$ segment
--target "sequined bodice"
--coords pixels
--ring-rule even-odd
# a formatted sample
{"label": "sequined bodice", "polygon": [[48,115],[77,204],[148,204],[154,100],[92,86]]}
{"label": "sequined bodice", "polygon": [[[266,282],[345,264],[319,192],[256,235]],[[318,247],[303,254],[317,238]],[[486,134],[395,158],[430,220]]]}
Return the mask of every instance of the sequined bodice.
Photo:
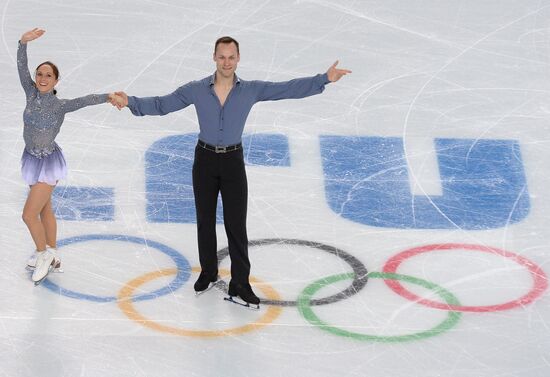
{"label": "sequined bodice", "polygon": [[27,105],[23,114],[24,128],[23,135],[27,152],[36,157],[41,158],[51,154],[56,147],[55,139],[59,131],[64,118],[59,99],[52,93],[42,94],[36,89],[32,96],[27,99]]}
{"label": "sequined bodice", "polygon": [[66,113],[74,111],[87,106],[94,105],[107,102],[108,94],[94,94],[74,99],[59,99],[53,92],[45,93],[40,93],[36,87],[30,75],[28,68],[26,49],[26,44],[19,43],[17,61],[20,80],[26,95],[27,104],[23,114],[24,128],[23,136],[25,143],[25,148],[28,153],[38,158],[42,158],[47,156],[53,152],[58,147],[55,140],[63,122]]}

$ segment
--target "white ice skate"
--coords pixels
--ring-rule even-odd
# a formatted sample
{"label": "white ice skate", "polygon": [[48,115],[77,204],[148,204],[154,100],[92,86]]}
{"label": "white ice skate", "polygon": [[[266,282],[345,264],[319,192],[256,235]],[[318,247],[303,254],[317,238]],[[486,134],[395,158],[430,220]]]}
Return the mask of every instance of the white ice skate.
{"label": "white ice skate", "polygon": [[[28,258],[26,268],[29,271],[34,271],[36,267],[37,257],[38,257],[40,253],[35,251],[32,255]],[[56,257],[56,262],[54,266],[54,270],[51,272],[61,273],[64,271],[61,267],[61,263],[60,259],[56,254],[56,249],[50,248],[48,245],[47,249],[53,250],[54,254]]]}
{"label": "white ice skate", "polygon": [[53,250],[48,248],[46,251],[40,252],[36,259],[35,269],[32,275],[32,279],[36,285],[40,284],[48,275],[52,270],[54,270],[57,263],[60,263]]}

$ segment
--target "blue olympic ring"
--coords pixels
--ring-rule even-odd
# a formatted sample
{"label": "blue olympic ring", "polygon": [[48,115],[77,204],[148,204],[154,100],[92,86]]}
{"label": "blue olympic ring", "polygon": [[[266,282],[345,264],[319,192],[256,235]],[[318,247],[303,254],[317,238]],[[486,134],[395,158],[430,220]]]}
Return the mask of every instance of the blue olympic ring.
{"label": "blue olympic ring", "polygon": [[[166,286],[150,293],[138,295],[133,297],[133,301],[139,301],[153,299],[171,293],[179,288],[189,279],[191,272],[191,268],[186,258],[177,251],[165,245],[155,241],[124,235],[111,235],[89,234],[68,238],[58,241],[58,248],[80,242],[100,240],[126,241],[149,246],[155,248],[170,257],[175,263],[177,267],[177,273],[174,279]],[[40,284],[56,293],[72,298],[81,299],[97,302],[109,302],[118,300],[116,296],[100,296],[85,294],[63,288],[47,279]]]}

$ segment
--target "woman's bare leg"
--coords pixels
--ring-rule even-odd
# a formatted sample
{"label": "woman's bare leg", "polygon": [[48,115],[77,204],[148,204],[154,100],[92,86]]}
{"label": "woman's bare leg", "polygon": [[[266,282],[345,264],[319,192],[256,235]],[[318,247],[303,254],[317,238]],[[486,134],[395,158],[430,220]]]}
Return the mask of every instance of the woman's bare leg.
{"label": "woman's bare leg", "polygon": [[52,204],[51,195],[50,198],[40,213],[40,219],[44,228],[45,233],[46,245],[56,249],[57,228],[56,219],[53,211]]}
{"label": "woman's bare leg", "polygon": [[44,251],[46,248],[46,231],[42,222],[39,217],[40,214],[44,208],[51,199],[51,195],[53,191],[54,187],[44,183],[40,182],[30,187],[31,188],[24,207],[22,216],[23,220],[27,226],[35,244],[37,251]]}

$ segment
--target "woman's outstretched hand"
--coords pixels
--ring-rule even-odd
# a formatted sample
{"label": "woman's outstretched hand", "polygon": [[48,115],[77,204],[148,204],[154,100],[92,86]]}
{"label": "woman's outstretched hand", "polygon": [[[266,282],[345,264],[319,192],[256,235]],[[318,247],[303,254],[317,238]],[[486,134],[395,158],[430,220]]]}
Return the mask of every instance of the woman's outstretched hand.
{"label": "woman's outstretched hand", "polygon": [[24,33],[21,37],[20,41],[24,44],[28,42],[36,39],[42,36],[45,32],[45,30],[39,28],[35,28],[31,30]]}

